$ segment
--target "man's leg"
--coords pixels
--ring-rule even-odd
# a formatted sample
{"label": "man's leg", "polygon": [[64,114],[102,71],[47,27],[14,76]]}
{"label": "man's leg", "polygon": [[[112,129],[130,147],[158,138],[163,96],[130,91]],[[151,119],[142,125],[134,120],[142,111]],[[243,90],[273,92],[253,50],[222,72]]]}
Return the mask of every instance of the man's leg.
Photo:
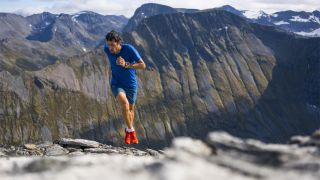
{"label": "man's leg", "polygon": [[125,93],[123,92],[119,92],[117,95],[117,99],[122,108],[122,113],[125,121],[127,125],[127,127],[131,129],[132,128],[132,124],[131,117],[132,116],[129,108],[129,103]]}
{"label": "man's leg", "polygon": [[[137,94],[137,89],[133,89],[129,88],[124,90],[126,91],[126,94],[128,96],[126,96],[129,103],[130,120],[131,125],[133,126],[134,114],[134,107],[135,107],[134,105],[136,100]],[[139,142],[139,141],[136,135],[136,132],[132,127],[131,131],[130,142],[134,144],[138,144]]]}
{"label": "man's leg", "polygon": [[[134,101],[133,103],[130,99],[131,102],[129,102],[129,107],[131,118],[131,123],[133,126],[134,114],[134,109],[135,105],[134,107]],[[136,144],[140,143],[139,142],[138,137],[137,139],[136,131],[132,131],[131,137],[131,141],[129,142]]]}
{"label": "man's leg", "polygon": [[134,117],[134,106],[135,108],[134,104],[130,104],[129,102],[129,107],[131,118],[131,125],[133,125]]}

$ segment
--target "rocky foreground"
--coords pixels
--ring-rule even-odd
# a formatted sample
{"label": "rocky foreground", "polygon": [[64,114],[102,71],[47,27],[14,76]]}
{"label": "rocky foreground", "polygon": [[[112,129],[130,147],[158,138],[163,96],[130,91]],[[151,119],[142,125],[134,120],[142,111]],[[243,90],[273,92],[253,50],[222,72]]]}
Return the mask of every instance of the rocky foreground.
{"label": "rocky foreground", "polygon": [[20,147],[4,147],[0,148],[0,174],[1,180],[18,179],[30,180],[45,179],[102,179],[107,178],[126,179],[126,178],[143,180],[158,179],[170,179],[174,180],[179,179],[241,179],[303,179],[318,180],[320,176],[320,129],[309,136],[296,136],[292,137],[288,144],[266,144],[257,140],[249,139],[244,140],[232,136],[225,132],[212,132],[208,134],[205,142],[195,139],[187,137],[176,137],[170,147],[160,150],[147,149],[142,150],[131,147],[115,147],[93,141],[81,139],[68,139],[64,138],[54,143],[38,144],[26,144]]}

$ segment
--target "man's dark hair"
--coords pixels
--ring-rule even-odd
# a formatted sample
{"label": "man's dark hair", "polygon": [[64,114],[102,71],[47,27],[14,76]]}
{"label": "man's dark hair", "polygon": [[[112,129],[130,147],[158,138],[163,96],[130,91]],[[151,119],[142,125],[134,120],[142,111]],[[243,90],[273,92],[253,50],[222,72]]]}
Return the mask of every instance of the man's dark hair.
{"label": "man's dark hair", "polygon": [[108,33],[107,34],[105,38],[107,41],[111,41],[120,42],[121,44],[122,40],[122,39],[119,33],[114,30],[112,30]]}

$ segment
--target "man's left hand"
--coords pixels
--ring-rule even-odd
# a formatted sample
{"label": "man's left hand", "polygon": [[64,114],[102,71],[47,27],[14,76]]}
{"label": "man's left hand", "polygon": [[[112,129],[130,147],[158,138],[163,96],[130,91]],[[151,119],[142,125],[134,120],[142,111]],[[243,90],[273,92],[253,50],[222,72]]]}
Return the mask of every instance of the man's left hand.
{"label": "man's left hand", "polygon": [[116,61],[116,65],[117,64],[123,67],[125,66],[125,60],[120,56],[119,56]]}

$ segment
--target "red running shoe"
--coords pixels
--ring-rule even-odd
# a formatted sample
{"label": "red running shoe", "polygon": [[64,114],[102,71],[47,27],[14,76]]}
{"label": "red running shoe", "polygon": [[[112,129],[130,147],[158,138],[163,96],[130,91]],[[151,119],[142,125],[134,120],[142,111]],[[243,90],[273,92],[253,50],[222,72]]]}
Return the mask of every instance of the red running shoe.
{"label": "red running shoe", "polygon": [[125,144],[130,144],[131,142],[131,133],[127,131],[126,132],[126,127],[125,129]]}
{"label": "red running shoe", "polygon": [[131,139],[131,143],[138,144],[139,142],[137,137],[136,136],[136,131],[132,131],[131,133],[130,131]]}

